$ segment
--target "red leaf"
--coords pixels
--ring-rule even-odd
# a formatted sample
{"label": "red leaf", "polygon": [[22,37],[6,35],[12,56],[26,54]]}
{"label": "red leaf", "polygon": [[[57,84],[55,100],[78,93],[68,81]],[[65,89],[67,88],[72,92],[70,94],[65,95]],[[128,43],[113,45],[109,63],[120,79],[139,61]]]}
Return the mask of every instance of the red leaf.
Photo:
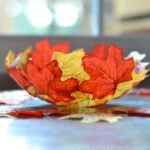
{"label": "red leaf", "polygon": [[107,48],[104,47],[104,45],[97,45],[94,49],[91,55],[88,55],[83,58],[83,65],[86,72],[90,75],[90,79],[81,83],[79,89],[83,92],[89,93],[93,94],[93,97],[96,98],[102,98],[107,95],[110,94],[114,94],[115,91],[118,84],[132,79],[132,73],[134,69],[134,63],[133,59],[125,59],[123,58],[122,49],[118,48],[114,45],[111,45]]}
{"label": "red leaf", "polygon": [[11,68],[7,68],[7,71],[9,74],[15,81],[18,85],[24,89],[25,89],[30,86],[30,84],[27,77],[26,76],[22,71],[21,69]]}
{"label": "red leaf", "polygon": [[58,64],[56,60],[49,62],[49,64],[44,66],[40,69],[31,62],[28,62],[27,67],[27,72],[28,78],[30,82],[39,93],[38,94],[42,95],[42,94],[46,95],[55,101],[70,101],[74,99],[74,98],[70,96],[72,92],[76,91],[78,88],[78,81],[75,79],[71,78],[64,81],[61,81],[60,78],[62,73],[58,66]]}
{"label": "red leaf", "polygon": [[138,95],[146,96],[150,96],[150,89],[140,88],[142,89],[134,89],[133,92],[134,93]]}
{"label": "red leaf", "polygon": [[52,47],[49,45],[49,41],[45,39],[46,40],[43,40],[39,42],[38,41],[35,45],[35,49],[33,53],[32,54],[32,60],[35,66],[36,65],[38,67],[43,67],[43,66],[48,64],[51,60],[52,54],[54,51],[58,51],[60,52],[67,53],[69,49],[69,43],[67,42],[58,43],[56,44]]}
{"label": "red leaf", "polygon": [[143,108],[134,107],[118,106],[104,105],[99,107],[85,108],[69,108],[61,107],[63,108],[55,107],[47,107],[35,109],[34,108],[30,109],[20,109],[12,110],[8,112],[0,112],[0,116],[11,116],[19,118],[40,118],[50,116],[57,116],[74,115],[83,114],[88,115],[92,117],[94,113],[95,116],[96,114],[108,116],[110,117],[111,115],[113,116],[116,114],[126,114],[129,116],[146,117],[150,117],[150,108],[146,108],[142,107]]}
{"label": "red leaf", "polygon": [[106,54],[107,49],[104,44],[98,44],[94,46],[90,55],[94,57],[96,57],[100,59],[105,60],[107,56],[107,52]]}
{"label": "red leaf", "polygon": [[48,108],[29,109],[20,109],[12,110],[9,112],[4,113],[3,111],[2,115],[0,112],[1,116],[10,116],[20,118],[41,118],[49,116],[61,116],[66,115],[71,113],[70,111],[66,109],[61,109],[63,110],[56,108],[58,107],[50,107]]}
{"label": "red leaf", "polygon": [[130,116],[137,116],[141,117],[139,116],[144,117],[150,117],[150,108],[148,108],[144,107],[146,108],[142,107],[143,108],[134,107],[136,108],[132,107],[118,106],[116,107],[112,107],[113,112],[116,112],[128,114]]}

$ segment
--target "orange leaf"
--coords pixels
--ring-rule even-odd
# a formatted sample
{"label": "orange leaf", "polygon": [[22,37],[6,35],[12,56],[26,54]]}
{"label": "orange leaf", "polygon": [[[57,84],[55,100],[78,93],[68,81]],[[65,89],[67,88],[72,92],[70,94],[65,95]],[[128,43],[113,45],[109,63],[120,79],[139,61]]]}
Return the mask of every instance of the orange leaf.
{"label": "orange leaf", "polygon": [[[50,99],[45,99],[50,102],[59,101],[70,101],[74,99],[71,95],[71,93],[77,90],[78,86],[78,81],[75,79],[71,78],[64,81],[61,81],[60,78],[62,73],[58,66],[58,64],[56,60],[52,61],[47,65],[44,66],[40,69],[31,62],[28,62],[27,67],[27,75],[30,82],[37,92],[37,96],[42,95],[48,95],[46,96]],[[41,98],[45,98],[43,97],[41,96]]]}
{"label": "orange leaf", "polygon": [[[104,46],[102,45],[98,45],[100,46],[95,47],[93,53],[90,55],[85,56],[83,59],[83,63],[85,71],[90,75],[90,79],[86,81],[83,81],[80,85],[80,89],[83,93],[84,92],[93,94],[93,98],[102,98],[107,95],[111,94],[113,95],[114,94],[118,84],[127,81],[132,80],[132,73],[134,69],[134,63],[132,58],[128,59],[125,59],[123,58],[122,49],[118,48],[114,45],[110,45],[108,48],[104,48]],[[101,56],[100,54],[101,52]]]}
{"label": "orange leaf", "polygon": [[43,40],[39,42],[38,41],[35,45],[35,49],[33,53],[32,54],[32,60],[35,66],[36,65],[37,67],[41,67],[48,64],[51,60],[52,55],[55,50],[56,53],[56,51],[60,52],[67,53],[69,49],[69,43],[67,42],[56,43],[54,46],[50,46],[49,42],[46,38],[45,40]]}

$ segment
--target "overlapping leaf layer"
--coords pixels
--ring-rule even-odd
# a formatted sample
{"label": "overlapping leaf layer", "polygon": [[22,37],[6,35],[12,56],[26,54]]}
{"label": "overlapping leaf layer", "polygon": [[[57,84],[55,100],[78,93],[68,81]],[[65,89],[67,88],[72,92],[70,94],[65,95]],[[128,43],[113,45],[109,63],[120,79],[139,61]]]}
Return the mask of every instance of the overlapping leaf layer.
{"label": "overlapping leaf layer", "polygon": [[79,49],[69,53],[69,43],[67,42],[56,43],[55,45],[51,46],[48,40],[46,39],[35,44],[35,48],[29,48],[22,52],[15,58],[15,54],[13,52],[9,52],[6,58],[6,62],[5,62],[7,71],[12,78],[24,89],[28,91],[32,95],[59,106],[72,106],[85,107],[98,105],[103,104],[110,100],[115,99],[121,96],[131,89],[136,85],[142,80],[144,79],[147,72],[145,69],[137,72],[136,69],[137,64],[132,57],[124,58],[123,53],[121,48],[119,48],[112,44],[107,47],[106,45],[102,44],[98,44],[93,47],[91,53],[87,53],[84,49]]}

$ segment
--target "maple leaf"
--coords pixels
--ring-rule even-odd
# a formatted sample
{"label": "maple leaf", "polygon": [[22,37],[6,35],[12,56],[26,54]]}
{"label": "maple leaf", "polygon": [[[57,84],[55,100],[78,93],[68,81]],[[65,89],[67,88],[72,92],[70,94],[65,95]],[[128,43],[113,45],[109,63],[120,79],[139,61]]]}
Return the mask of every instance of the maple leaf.
{"label": "maple leaf", "polygon": [[81,120],[81,123],[95,123],[101,121],[107,121],[105,122],[113,123],[119,121],[120,119],[124,119],[127,115],[129,116],[146,117],[150,117],[150,108],[144,107],[133,107],[117,105],[102,105],[98,107],[93,107],[87,108],[81,107],[83,108],[77,107],[69,107],[71,106],[65,107],[57,107],[51,106],[47,105],[49,106],[40,107],[36,107],[17,109],[4,110],[0,110],[0,117],[8,117],[27,118],[41,118],[51,116],[51,117],[55,116],[56,117],[60,117],[57,119],[72,119]]}
{"label": "maple leaf", "polygon": [[142,88],[138,89],[134,89],[131,91],[131,95],[133,93],[138,95],[145,96],[150,96],[150,89]]}
{"label": "maple leaf", "polygon": [[[34,88],[37,92],[37,96],[41,97],[50,102],[65,101],[70,101],[74,99],[70,94],[78,89],[78,81],[75,79],[71,78],[67,80],[63,81],[60,80],[61,75],[61,71],[58,66],[58,63],[54,60],[55,61],[51,61],[50,63],[39,70],[37,66],[35,66],[32,62],[28,62],[27,67],[27,75],[30,82]],[[46,95],[47,97],[47,98],[44,96],[41,95]]]}
{"label": "maple leaf", "polygon": [[30,58],[31,50],[32,52],[31,48],[26,49],[24,52],[22,52],[18,55],[16,59],[15,60],[15,55],[11,50],[8,54],[5,60],[6,69],[9,74],[19,85],[20,86],[25,89],[29,87],[30,85],[30,84],[25,73],[26,65],[26,61],[27,63],[29,56]]}
{"label": "maple leaf", "polygon": [[118,84],[125,81],[132,80],[132,73],[134,69],[135,66],[134,65],[133,59],[124,59],[122,54],[122,50],[121,49],[114,46],[114,45],[110,45],[108,49],[106,49],[104,55],[106,55],[106,58],[103,57],[103,59],[99,58],[95,55],[94,56],[96,57],[90,56],[86,56],[83,58],[83,62],[84,68],[90,75],[91,79],[86,81],[83,81],[80,85],[80,90],[83,92],[91,93],[93,94],[93,98],[102,98],[107,95],[110,94],[114,94]]}
{"label": "maple leaf", "polygon": [[95,123],[101,121],[106,121],[110,123],[112,123],[116,122],[121,119],[123,119],[123,116],[115,114],[112,114],[108,108],[110,108],[109,107],[93,108],[86,108],[68,107],[52,107],[49,106],[45,107],[33,108],[19,109],[14,109],[7,111],[0,111],[0,117],[8,117],[25,118],[41,118],[51,116],[60,117],[57,119],[82,119],[81,122],[82,123]]}
{"label": "maple leaf", "polygon": [[119,106],[114,106],[111,108],[112,112],[117,113],[123,113],[129,115],[127,116],[131,116],[146,117],[150,117],[150,108],[148,107],[133,107]]}
{"label": "maple leaf", "polygon": [[59,52],[54,52],[53,56],[53,60],[57,60],[57,61],[62,72],[62,75],[61,80],[63,81],[69,78],[74,78],[79,80],[80,81],[86,80],[89,79],[89,75],[84,71],[82,64],[82,59],[85,54],[85,52],[81,49],[68,54],[64,54]]}
{"label": "maple leaf", "polygon": [[82,91],[76,91],[71,94],[71,96],[75,98],[74,100],[73,100],[69,103],[62,102],[58,102],[57,105],[62,106],[70,106],[85,107],[89,107],[103,104],[110,100],[115,99],[121,96],[131,89],[132,89],[132,87],[136,85],[138,83],[144,78],[146,73],[147,73],[147,70],[144,70],[144,71],[138,74],[137,74],[133,72],[132,75],[132,80],[131,80],[118,84],[116,90],[114,94],[109,94],[100,99],[98,98],[96,98],[94,99],[92,94],[88,93],[80,92]]}
{"label": "maple leaf", "polygon": [[32,61],[36,66],[41,68],[42,67],[45,65],[46,65],[51,61],[52,55],[55,50],[56,53],[56,51],[64,53],[67,53],[69,49],[69,44],[68,42],[64,42],[56,43],[55,45],[51,46],[50,45],[48,40],[46,39],[44,40],[43,40],[39,42],[38,41],[35,45],[35,49],[33,53],[32,54]]}
{"label": "maple leaf", "polygon": [[59,118],[62,119],[81,119],[81,123],[95,123],[101,121],[105,121],[111,123],[117,122],[119,120],[123,118],[122,116],[110,114],[103,114],[99,113],[101,114],[73,114],[61,117]]}

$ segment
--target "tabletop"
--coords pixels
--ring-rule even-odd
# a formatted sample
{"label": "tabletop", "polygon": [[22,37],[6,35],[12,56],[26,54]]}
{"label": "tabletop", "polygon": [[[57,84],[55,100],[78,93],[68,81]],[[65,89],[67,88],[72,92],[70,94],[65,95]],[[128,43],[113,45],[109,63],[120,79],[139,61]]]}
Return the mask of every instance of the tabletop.
{"label": "tabletop", "polygon": [[[150,118],[144,117],[127,117],[115,123],[100,122],[92,124],[82,124],[77,120],[61,120],[55,117],[35,118],[20,119],[18,118],[7,118],[3,117],[5,118],[0,118],[0,149],[5,150],[100,150],[150,150]],[[146,97],[134,95],[128,95],[124,96],[118,100],[111,101],[110,104],[117,104],[126,106],[145,107],[150,107],[150,97]],[[15,106],[9,106],[10,107],[19,108],[31,106],[34,107],[48,105],[50,105],[45,102],[40,100],[35,101],[31,99],[22,104]],[[0,110],[8,108],[8,106],[0,105]]]}

